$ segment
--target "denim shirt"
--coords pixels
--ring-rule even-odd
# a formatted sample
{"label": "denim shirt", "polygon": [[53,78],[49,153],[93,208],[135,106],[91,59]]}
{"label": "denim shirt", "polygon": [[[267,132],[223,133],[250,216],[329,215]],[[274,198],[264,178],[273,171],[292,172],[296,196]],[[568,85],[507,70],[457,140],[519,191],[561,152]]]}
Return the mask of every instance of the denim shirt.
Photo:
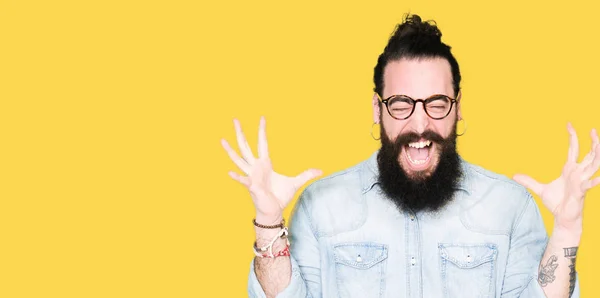
{"label": "denim shirt", "polygon": [[[378,172],[375,152],[369,159],[357,165],[314,182],[304,190],[294,208],[290,224],[291,260],[292,268],[290,284],[277,297],[462,297],[545,297],[537,279],[537,271],[548,240],[543,221],[535,201],[525,188],[502,175],[496,174],[461,159],[462,176],[454,199],[439,213],[420,213],[402,212],[381,193],[377,180]],[[257,279],[252,261],[248,284],[249,297],[266,297]],[[572,297],[579,297],[578,279]]]}

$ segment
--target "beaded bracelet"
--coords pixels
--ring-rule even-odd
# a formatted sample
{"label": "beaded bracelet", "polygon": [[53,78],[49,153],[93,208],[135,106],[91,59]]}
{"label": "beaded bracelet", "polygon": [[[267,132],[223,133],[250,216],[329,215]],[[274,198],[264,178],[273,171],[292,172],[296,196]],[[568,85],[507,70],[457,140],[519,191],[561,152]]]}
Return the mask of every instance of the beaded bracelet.
{"label": "beaded bracelet", "polygon": [[253,219],[253,224],[257,227],[265,229],[275,229],[279,228],[283,229],[285,226],[285,219],[281,219],[283,220],[278,224],[276,225],[267,226],[269,225],[263,225],[256,222],[256,219]]}

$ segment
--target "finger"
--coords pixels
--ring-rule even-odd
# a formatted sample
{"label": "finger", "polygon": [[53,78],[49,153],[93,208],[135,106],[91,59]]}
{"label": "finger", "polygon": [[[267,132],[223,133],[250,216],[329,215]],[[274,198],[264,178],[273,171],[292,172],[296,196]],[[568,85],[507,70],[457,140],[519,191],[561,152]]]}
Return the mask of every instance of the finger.
{"label": "finger", "polygon": [[241,127],[239,120],[235,119],[234,118],[234,123],[238,145],[243,158],[247,161],[250,166],[254,163],[254,156],[246,140],[242,130]]}
{"label": "finger", "polygon": [[230,158],[238,167],[241,170],[246,174],[250,173],[250,167],[247,162],[240,157],[239,156],[231,147],[225,139],[222,139],[221,142],[222,145],[225,150]]}
{"label": "finger", "polygon": [[579,153],[579,145],[577,135],[575,130],[571,124],[572,123],[568,123],[567,125],[567,129],[569,133],[570,137],[569,147],[568,154],[568,162],[577,163],[577,161]]}
{"label": "finger", "polygon": [[585,156],[581,163],[581,165],[585,168],[587,173],[587,168],[592,162],[595,158],[597,154],[596,153],[596,149],[598,145],[598,137],[595,129],[591,129],[590,135],[592,139],[592,144],[590,152]]}
{"label": "finger", "polygon": [[268,158],[269,155],[268,150],[268,145],[266,135],[266,121],[263,115],[260,120],[259,128],[258,145],[258,152],[259,158]]}
{"label": "finger", "polygon": [[587,168],[594,159],[595,157],[595,153],[594,151],[590,151],[583,159],[580,164],[582,168]]}
{"label": "finger", "polygon": [[527,188],[531,189],[533,192],[539,196],[541,195],[544,185],[538,182],[534,179],[526,175],[520,174],[515,174],[513,178],[516,182],[522,185]]}
{"label": "finger", "polygon": [[585,191],[587,191],[592,188],[600,184],[600,177],[597,177],[591,180],[586,181],[583,185],[584,192]]}
{"label": "finger", "polygon": [[598,177],[594,178],[591,182],[591,184],[590,188],[592,188],[600,184],[600,177]]}
{"label": "finger", "polygon": [[229,174],[230,177],[239,182],[243,185],[247,187],[250,187],[251,183],[249,177],[239,175],[236,172],[230,171]]}
{"label": "finger", "polygon": [[294,179],[294,187],[299,188],[309,181],[321,175],[322,175],[322,171],[317,169],[309,169],[296,176]]}
{"label": "finger", "polygon": [[592,154],[593,156],[591,162],[585,167],[584,172],[584,179],[587,179],[592,176],[599,170],[600,166],[600,145],[596,145],[594,149]]}

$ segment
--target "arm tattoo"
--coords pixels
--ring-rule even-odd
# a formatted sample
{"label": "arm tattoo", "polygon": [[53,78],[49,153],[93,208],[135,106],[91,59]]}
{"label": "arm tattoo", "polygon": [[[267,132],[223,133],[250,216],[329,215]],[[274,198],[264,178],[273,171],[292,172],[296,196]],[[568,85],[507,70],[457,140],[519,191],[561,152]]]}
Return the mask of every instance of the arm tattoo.
{"label": "arm tattoo", "polygon": [[569,282],[569,297],[571,296],[574,290],[576,281],[576,269],[575,271],[576,257],[578,247],[572,247],[568,248],[564,248],[565,257],[570,260],[570,264],[569,266],[570,270],[569,277],[570,275]]}
{"label": "arm tattoo", "polygon": [[557,262],[558,258],[554,255],[552,255],[547,262],[546,265],[540,265],[540,267],[538,277],[538,281],[541,286],[544,287],[555,280],[555,276],[554,273],[556,269],[558,266]]}
{"label": "arm tattoo", "polygon": [[569,248],[564,248],[565,257],[569,258],[570,257],[576,257],[577,252],[578,248],[579,247],[571,247]]}

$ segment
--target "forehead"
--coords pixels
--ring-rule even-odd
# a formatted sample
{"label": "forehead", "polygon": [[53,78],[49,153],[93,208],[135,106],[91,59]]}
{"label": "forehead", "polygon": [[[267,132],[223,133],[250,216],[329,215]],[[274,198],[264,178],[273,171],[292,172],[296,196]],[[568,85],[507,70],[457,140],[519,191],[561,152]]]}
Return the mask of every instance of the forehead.
{"label": "forehead", "polygon": [[425,58],[423,59],[403,59],[395,61],[390,61],[385,68],[384,73],[384,84],[383,97],[386,98],[392,95],[401,94],[409,96],[413,98],[426,98],[434,94],[442,94],[453,97],[453,92],[451,69],[449,64],[444,58]]}

